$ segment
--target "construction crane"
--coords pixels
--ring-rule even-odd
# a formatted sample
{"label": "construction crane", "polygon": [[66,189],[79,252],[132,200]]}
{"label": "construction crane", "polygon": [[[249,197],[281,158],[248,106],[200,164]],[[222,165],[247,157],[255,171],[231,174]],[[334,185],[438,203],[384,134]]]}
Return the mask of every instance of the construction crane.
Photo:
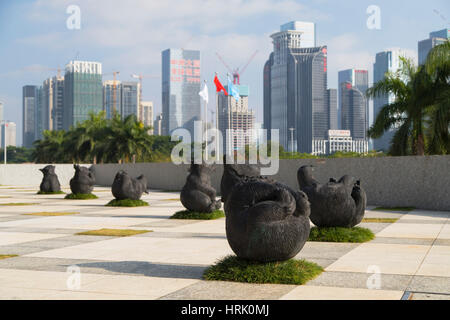
{"label": "construction crane", "polygon": [[131,74],[131,77],[137,79],[139,79],[139,98],[140,96],[139,103],[139,108],[138,115],[139,119],[137,120],[142,121],[143,119],[143,113],[142,100],[143,102],[142,95],[142,81],[144,77],[147,78],[158,78],[161,76],[157,75],[151,75],[135,74]]}
{"label": "construction crane", "polygon": [[258,51],[257,49],[251,56],[248,60],[246,64],[239,68],[231,69],[221,56],[216,51],[216,54],[219,59],[228,70],[233,76],[233,83],[239,85],[240,83],[240,77],[244,72],[250,63],[256,55]]}

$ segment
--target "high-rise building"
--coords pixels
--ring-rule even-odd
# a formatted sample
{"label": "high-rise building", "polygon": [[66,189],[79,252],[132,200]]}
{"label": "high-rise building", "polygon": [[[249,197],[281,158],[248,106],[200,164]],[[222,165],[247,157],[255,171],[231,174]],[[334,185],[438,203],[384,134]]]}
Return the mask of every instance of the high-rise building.
{"label": "high-rise building", "polygon": [[187,128],[193,136],[194,121],[201,121],[201,108],[199,92],[201,88],[200,77],[200,51],[194,50],[172,49],[167,49],[162,52],[162,112],[163,116],[162,123],[162,130],[164,135],[170,135],[173,130],[177,128]]}
{"label": "high-rise building", "polygon": [[140,112],[139,108],[140,106],[140,86],[139,82],[122,82],[120,86],[121,92],[121,98],[120,113],[123,119],[130,115],[134,114],[138,120],[140,117]]}
{"label": "high-rise building", "polygon": [[[235,85],[239,92],[240,98],[237,100],[233,97],[229,95],[225,96],[222,91],[218,95],[218,128],[222,134],[223,140],[223,152],[241,149],[253,142],[253,128],[255,117],[254,111],[249,110],[248,103],[249,89],[247,85]],[[228,92],[228,86],[225,86],[226,91]]]}
{"label": "high-rise building", "polygon": [[45,115],[44,114],[45,109],[44,106],[45,101],[44,100],[44,90],[43,86],[38,86],[37,89],[37,95],[35,112],[34,133],[34,138],[35,140],[42,139],[43,135],[42,134],[43,130],[47,130],[44,126]]}
{"label": "high-rise building", "polygon": [[[350,83],[354,87],[360,91],[365,95],[368,88],[368,71],[359,69],[346,69],[338,72],[338,97],[339,101],[338,108],[338,129],[344,129],[341,124],[343,104],[342,106],[342,94],[341,89],[343,83]],[[369,101],[367,98],[365,109],[365,118],[366,122],[365,125],[368,131],[369,125]]]}
{"label": "high-rise building", "polygon": [[156,135],[162,135],[162,118],[163,120],[162,114],[159,114],[155,119],[153,123],[153,130],[154,130],[153,134]]}
{"label": "high-rise building", "polygon": [[364,93],[354,86],[349,82],[344,82],[340,84],[341,100],[341,130],[349,130],[353,139],[367,139],[366,115],[367,105],[367,100]]}
{"label": "high-rise building", "polygon": [[[401,66],[401,62],[400,57],[407,57],[406,53],[400,49],[392,49],[386,51],[380,52],[376,54],[376,58],[373,67],[374,72],[373,79],[374,84],[384,79],[387,72],[396,72]],[[378,114],[382,107],[395,101],[395,96],[391,94],[387,94],[385,95],[379,95],[373,99],[373,119],[375,121]],[[379,151],[381,150],[388,151],[390,147],[390,143],[394,134],[394,128],[389,129],[391,130],[386,131],[382,137],[373,140],[373,149]]]}
{"label": "high-rise building", "polygon": [[326,137],[329,122],[327,86],[327,46],[315,47],[314,23],[291,22],[280,27],[280,32],[270,35],[273,40],[273,52],[264,67],[264,129],[279,129],[280,144],[287,150],[311,153],[313,148],[313,140]]}
{"label": "high-rise building", "polygon": [[337,90],[335,89],[328,89],[327,92],[328,115],[328,125],[329,129],[334,130],[338,129],[337,107]]}
{"label": "high-rise building", "polygon": [[121,82],[116,80],[115,82],[112,80],[108,80],[103,82],[103,110],[105,111],[107,120],[113,118],[114,109],[117,114],[121,114],[121,105],[122,99],[121,92],[122,94],[121,86]]}
{"label": "high-rise building", "polygon": [[42,139],[43,135],[42,134],[44,130],[63,130],[64,96],[64,78],[60,76],[55,76],[44,80],[43,85],[38,88],[38,101],[36,111],[36,124],[35,122],[36,139]]}
{"label": "high-rise building", "polygon": [[[153,102],[151,101],[143,101],[141,102],[142,108],[142,118],[141,120],[145,126],[154,126],[153,119]],[[152,128],[148,133],[152,135],[154,132],[154,128]]]}
{"label": "high-rise building", "polygon": [[23,146],[28,148],[33,146],[33,142],[35,141],[35,129],[36,111],[38,100],[38,88],[33,85],[27,85],[23,87],[23,115],[22,119],[23,123]]}
{"label": "high-rise building", "polygon": [[96,113],[102,111],[103,107],[102,72],[102,63],[85,61],[72,61],[66,65],[64,81],[64,101],[63,126],[66,130],[80,122],[87,120],[91,112]]}
{"label": "high-rise building", "polygon": [[419,65],[424,64],[430,50],[434,47],[440,44],[444,43],[450,39],[450,29],[446,28],[438,31],[432,32],[429,34],[429,38],[418,42],[418,59]]}
{"label": "high-rise building", "polygon": [[0,139],[1,143],[0,144],[2,148],[5,148],[5,130],[6,132],[6,146],[17,146],[16,141],[16,124],[13,122],[6,122],[1,124]]}
{"label": "high-rise building", "polygon": [[52,81],[53,107],[51,113],[51,124],[52,122],[51,130],[63,130],[63,123],[64,101],[64,77],[56,76],[51,79]]}

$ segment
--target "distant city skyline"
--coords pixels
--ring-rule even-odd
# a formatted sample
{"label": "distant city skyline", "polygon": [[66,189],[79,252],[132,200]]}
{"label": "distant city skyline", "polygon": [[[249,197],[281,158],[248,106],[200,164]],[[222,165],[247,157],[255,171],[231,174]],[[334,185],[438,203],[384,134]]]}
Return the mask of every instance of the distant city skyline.
{"label": "distant city skyline", "polygon": [[[372,2],[351,0],[341,2],[325,1],[255,1],[251,0],[235,4],[239,7],[233,15],[224,15],[223,5],[213,2],[205,8],[200,0],[160,3],[145,1],[118,2],[113,6],[102,0],[96,2],[81,0],[76,3],[81,9],[81,30],[69,30],[66,26],[66,2],[24,0],[20,2],[3,1],[0,5],[0,32],[2,43],[0,58],[3,62],[0,74],[0,100],[4,105],[4,118],[17,123],[18,145],[22,143],[22,86],[27,85],[41,85],[43,80],[55,76],[58,68],[75,59],[101,62],[106,74],[120,69],[120,81],[130,81],[130,74],[144,74],[142,100],[154,101],[154,114],[161,113],[161,67],[160,52],[169,47],[201,50],[202,56],[202,78],[211,83],[215,70],[223,80],[227,71],[214,54],[218,51],[232,67],[240,67],[256,49],[258,53],[247,69],[241,81],[249,85],[252,94],[249,98],[249,104],[256,112],[257,121],[262,123],[263,95],[262,69],[273,46],[267,38],[279,29],[280,25],[293,20],[314,22],[317,45],[328,45],[328,88],[338,88],[337,71],[350,68],[368,69],[371,84],[376,53],[398,46],[417,58],[417,42],[429,37],[429,33],[448,27],[449,23],[437,15],[450,16],[447,1],[435,0],[417,3],[413,7],[407,1],[377,1],[381,14],[381,29],[367,29],[366,22],[369,16],[365,11]],[[111,76],[102,79],[111,80]]]}

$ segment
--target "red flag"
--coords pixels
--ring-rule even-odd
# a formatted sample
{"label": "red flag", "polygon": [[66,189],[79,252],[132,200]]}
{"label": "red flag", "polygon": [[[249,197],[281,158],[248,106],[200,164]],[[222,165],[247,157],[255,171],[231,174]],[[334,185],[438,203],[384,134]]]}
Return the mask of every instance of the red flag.
{"label": "red flag", "polygon": [[217,77],[217,75],[215,75],[214,82],[214,83],[216,87],[216,92],[218,92],[223,91],[226,96],[229,94],[227,92]]}

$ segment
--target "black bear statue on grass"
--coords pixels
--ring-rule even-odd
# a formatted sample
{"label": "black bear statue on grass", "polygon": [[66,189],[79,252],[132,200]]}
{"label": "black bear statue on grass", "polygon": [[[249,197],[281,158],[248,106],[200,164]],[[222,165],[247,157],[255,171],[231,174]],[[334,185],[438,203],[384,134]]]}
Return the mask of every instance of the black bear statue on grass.
{"label": "black bear statue on grass", "polygon": [[73,194],[89,194],[93,191],[93,187],[95,183],[95,177],[92,171],[85,167],[81,167],[78,165],[74,165],[75,171],[75,175],[70,181],[70,188]]}
{"label": "black bear statue on grass", "polygon": [[191,211],[205,213],[210,213],[216,210],[220,209],[221,205],[220,201],[216,200],[216,191],[211,184],[211,177],[212,167],[209,165],[192,163],[189,170],[189,174],[183,187],[180,194],[180,200],[185,208]]}
{"label": "black bear statue on grass", "polygon": [[295,256],[303,247],[309,236],[310,230],[310,223],[309,219],[310,209],[307,197],[303,192],[293,190],[287,186],[267,178],[257,177],[244,177],[232,190],[225,203],[226,227],[227,240],[237,256],[244,259],[263,262],[287,260]]}
{"label": "black bear statue on grass", "polygon": [[138,176],[140,177],[134,178],[130,177],[125,171],[121,170],[117,172],[111,189],[113,196],[118,200],[123,200],[127,199],[138,200],[140,199],[143,193],[147,193],[148,186],[146,177],[143,175]]}
{"label": "black bear statue on grass", "polygon": [[364,216],[366,205],[366,195],[358,180],[351,176],[345,175],[338,181],[332,178],[325,184],[321,184],[313,178],[313,166],[303,166],[297,171],[297,176],[300,189],[307,194],[311,207],[311,221],[318,227],[342,227],[349,228],[353,227],[361,222]]}
{"label": "black bear statue on grass", "polygon": [[229,194],[230,194],[234,186],[238,184],[244,177],[251,177],[260,176],[260,170],[257,166],[253,166],[248,164],[227,164],[224,156],[224,169],[221,181],[220,192],[221,190],[221,201],[225,203]]}
{"label": "black bear statue on grass", "polygon": [[56,193],[61,191],[61,189],[59,181],[57,176],[55,172],[55,166],[51,165],[48,165],[43,168],[39,170],[43,173],[43,177],[42,181],[40,185],[40,192],[45,193]]}

